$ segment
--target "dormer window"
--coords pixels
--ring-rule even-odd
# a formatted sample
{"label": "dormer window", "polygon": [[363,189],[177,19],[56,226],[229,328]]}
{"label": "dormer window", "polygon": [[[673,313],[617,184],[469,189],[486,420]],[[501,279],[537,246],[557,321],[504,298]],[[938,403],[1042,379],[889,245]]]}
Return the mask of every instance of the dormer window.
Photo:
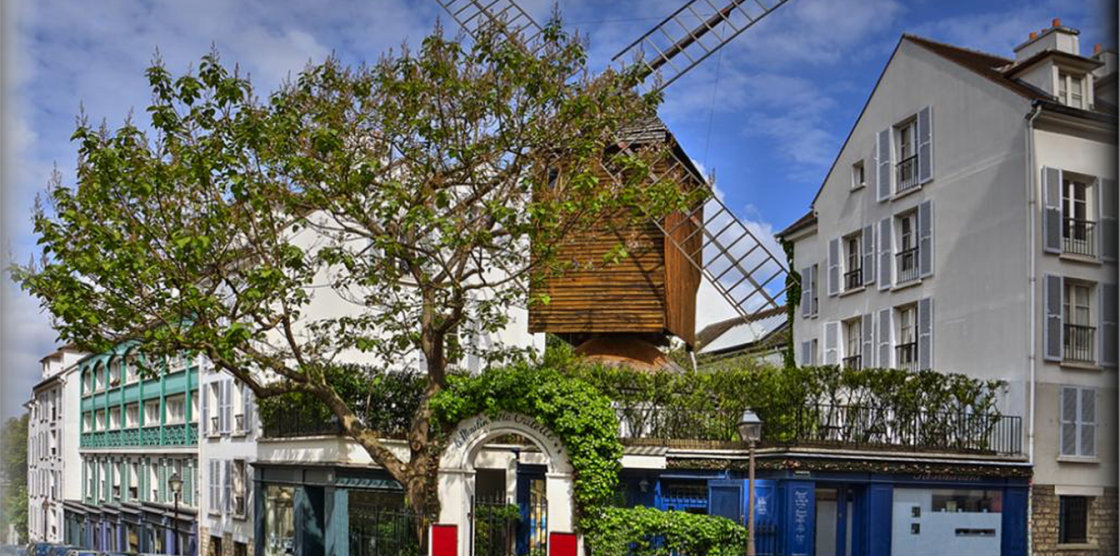
{"label": "dormer window", "polygon": [[1076,76],[1060,71],[1058,79],[1058,98],[1061,103],[1074,108],[1085,109],[1083,84],[1084,80],[1081,76]]}

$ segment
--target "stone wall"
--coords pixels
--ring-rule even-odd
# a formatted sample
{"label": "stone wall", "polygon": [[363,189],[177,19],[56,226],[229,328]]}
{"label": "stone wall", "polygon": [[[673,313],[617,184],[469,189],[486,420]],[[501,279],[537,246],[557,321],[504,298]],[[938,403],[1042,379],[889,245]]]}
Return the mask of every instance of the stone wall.
{"label": "stone wall", "polygon": [[1088,542],[1084,544],[1070,545],[1058,545],[1059,525],[1059,500],[1053,485],[1033,485],[1032,490],[1032,507],[1031,526],[1033,555],[1038,556],[1104,556],[1117,554],[1118,544],[1117,514],[1118,492],[1116,487],[1105,488],[1102,496],[1095,497],[1090,500],[1088,511]]}

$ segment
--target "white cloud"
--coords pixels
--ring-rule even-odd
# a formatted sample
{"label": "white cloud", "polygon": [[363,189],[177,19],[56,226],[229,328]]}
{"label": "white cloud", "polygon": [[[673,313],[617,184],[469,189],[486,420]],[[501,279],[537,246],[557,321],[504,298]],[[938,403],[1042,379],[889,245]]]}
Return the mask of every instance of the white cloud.
{"label": "white cloud", "polygon": [[5,418],[22,412],[21,405],[30,398],[31,387],[39,381],[41,370],[39,359],[54,350],[56,335],[50,325],[49,319],[40,309],[36,300],[19,290],[5,278],[0,288],[4,288],[2,333],[4,342],[3,352],[0,356],[0,367],[3,371],[0,375],[0,418]]}

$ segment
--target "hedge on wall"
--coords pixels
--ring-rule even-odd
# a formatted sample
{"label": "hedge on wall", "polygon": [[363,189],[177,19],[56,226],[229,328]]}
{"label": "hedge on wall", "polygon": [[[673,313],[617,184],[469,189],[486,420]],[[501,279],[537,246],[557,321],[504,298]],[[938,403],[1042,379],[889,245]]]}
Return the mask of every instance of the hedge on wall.
{"label": "hedge on wall", "polygon": [[666,512],[644,507],[628,508],[602,508],[595,519],[587,520],[585,531],[587,543],[593,547],[594,553],[615,556],[659,556],[669,554],[719,556],[741,556],[747,541],[747,529],[729,519],[716,516],[700,515],[677,511]]}

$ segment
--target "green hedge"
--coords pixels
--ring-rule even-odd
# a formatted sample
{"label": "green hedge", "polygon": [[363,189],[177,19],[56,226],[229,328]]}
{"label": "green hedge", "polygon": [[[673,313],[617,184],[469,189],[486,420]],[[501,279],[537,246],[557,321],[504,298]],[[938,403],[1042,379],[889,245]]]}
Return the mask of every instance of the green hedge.
{"label": "green hedge", "polygon": [[670,554],[685,556],[740,556],[744,553],[747,539],[747,529],[729,519],[716,516],[700,515],[677,511],[667,512],[645,507],[623,508],[603,507],[595,518],[585,520],[585,541],[597,556],[659,556]]}

